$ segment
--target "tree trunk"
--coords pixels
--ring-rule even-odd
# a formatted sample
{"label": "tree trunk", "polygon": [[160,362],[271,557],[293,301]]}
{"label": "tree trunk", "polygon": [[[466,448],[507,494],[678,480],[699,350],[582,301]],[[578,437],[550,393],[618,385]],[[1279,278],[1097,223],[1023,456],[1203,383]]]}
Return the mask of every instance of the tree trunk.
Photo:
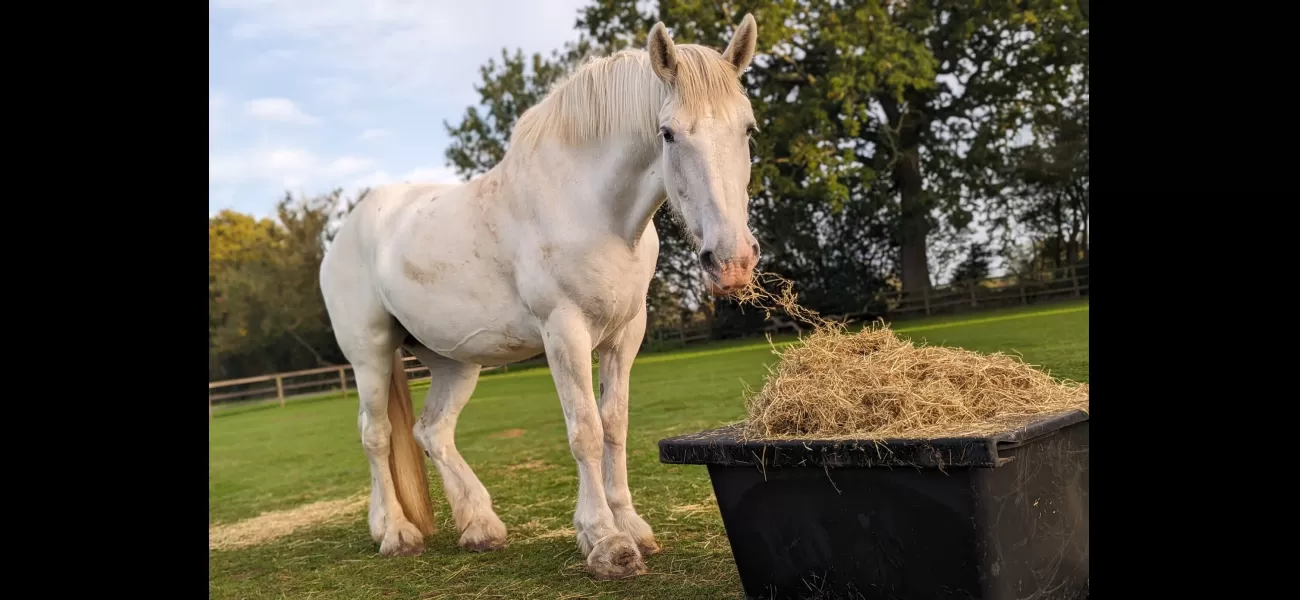
{"label": "tree trunk", "polygon": [[931,227],[928,211],[923,198],[922,179],[920,168],[919,148],[914,146],[905,150],[895,164],[893,171],[895,181],[900,193],[900,218],[899,229],[901,252],[901,278],[904,292],[921,292],[929,289],[930,285],[928,265],[928,254],[927,237]]}
{"label": "tree trunk", "polygon": [[1080,221],[1076,213],[1072,211],[1070,219],[1069,236],[1066,246],[1067,252],[1067,264],[1073,272],[1073,267],[1077,264],[1080,247]]}
{"label": "tree trunk", "polygon": [[1089,230],[1088,226],[1090,213],[1090,197],[1087,191],[1080,189],[1079,194],[1081,200],[1082,216],[1081,218],[1082,222],[1082,244],[1083,262],[1088,263],[1090,246],[1089,241]]}
{"label": "tree trunk", "polygon": [[[915,113],[903,114],[903,107],[893,98],[886,94],[878,97],[890,125],[897,128],[898,138],[892,145],[897,153],[891,173],[895,187],[900,194],[900,220],[898,226],[898,236],[901,253],[900,267],[903,291],[921,293],[929,290],[930,284],[927,258],[928,252],[927,237],[931,227],[928,208],[923,195],[921,164],[920,160],[921,130],[924,124]],[[914,93],[907,101],[913,108],[924,105],[924,98]]]}
{"label": "tree trunk", "polygon": [[1067,247],[1063,224],[1061,195],[1059,192],[1054,194],[1054,221],[1056,238],[1057,242],[1053,252],[1054,268],[1059,271],[1062,267],[1061,260],[1061,254],[1063,247]]}

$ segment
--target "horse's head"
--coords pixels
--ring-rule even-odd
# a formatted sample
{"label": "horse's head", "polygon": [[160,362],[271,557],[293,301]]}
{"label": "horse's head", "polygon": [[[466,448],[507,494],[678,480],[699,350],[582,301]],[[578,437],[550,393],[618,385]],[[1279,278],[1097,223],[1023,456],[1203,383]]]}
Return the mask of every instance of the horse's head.
{"label": "horse's head", "polygon": [[655,75],[673,90],[659,115],[664,185],[672,208],[678,213],[696,244],[710,291],[715,294],[734,294],[747,286],[757,262],[759,246],[748,226],[748,186],[751,172],[750,137],[756,126],[751,104],[738,78],[754,57],[757,29],[753,16],[747,14],[723,54],[699,45],[675,45],[661,22],[650,30],[647,48]]}

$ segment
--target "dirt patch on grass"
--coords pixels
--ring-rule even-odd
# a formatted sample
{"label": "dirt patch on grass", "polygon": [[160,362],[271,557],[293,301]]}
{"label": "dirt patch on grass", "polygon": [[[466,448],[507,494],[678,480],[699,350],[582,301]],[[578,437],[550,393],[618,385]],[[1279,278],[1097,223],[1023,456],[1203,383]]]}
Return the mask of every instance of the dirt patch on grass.
{"label": "dirt patch on grass", "polygon": [[526,430],[517,428],[513,428],[489,435],[489,439],[512,439],[522,437],[526,432]]}
{"label": "dirt patch on grass", "polygon": [[361,493],[345,499],[322,501],[286,510],[265,512],[256,517],[237,522],[209,526],[209,550],[231,550],[260,545],[288,535],[294,532],[339,520],[365,508],[368,503],[368,493]]}
{"label": "dirt patch on grass", "polygon": [[524,462],[507,466],[507,471],[511,472],[524,471],[530,471],[537,472],[546,470],[551,468],[554,466],[540,460],[531,460]]}

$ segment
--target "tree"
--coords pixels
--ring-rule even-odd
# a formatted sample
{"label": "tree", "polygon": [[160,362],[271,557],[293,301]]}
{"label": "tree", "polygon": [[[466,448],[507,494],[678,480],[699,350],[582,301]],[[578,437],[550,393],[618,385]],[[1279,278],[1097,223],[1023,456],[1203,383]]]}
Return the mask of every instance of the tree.
{"label": "tree", "polygon": [[211,378],[221,371],[222,355],[256,345],[260,342],[247,340],[250,334],[249,320],[239,292],[247,287],[240,271],[270,264],[278,250],[278,232],[276,223],[269,219],[258,220],[248,215],[228,210],[209,218],[209,370]]}
{"label": "tree", "polygon": [[1087,261],[1089,251],[1088,224],[1090,212],[1088,132],[1088,105],[1086,95],[1081,100],[1038,115],[1035,120],[1033,141],[1008,153],[1000,184],[989,210],[1005,236],[1024,235],[1038,252],[1042,268],[1059,268],[1075,265],[1078,260]]}
{"label": "tree", "polygon": [[333,337],[318,281],[321,261],[341,208],[345,211],[356,203],[343,200],[341,189],[324,195],[295,199],[288,194],[276,205],[276,219],[258,219],[228,210],[209,219],[209,377],[216,379],[334,364],[344,361]]}
{"label": "tree", "polygon": [[[822,311],[857,310],[891,276],[899,273],[905,291],[929,287],[928,238],[965,230],[996,179],[1003,179],[1014,142],[1036,119],[1076,91],[1074,75],[1087,59],[1087,2],[1035,0],[954,1],[826,0],[732,1],[728,2],[595,0],[578,16],[579,41],[542,68],[534,56],[534,77],[541,82],[554,74],[549,65],[569,67],[585,51],[606,51],[644,43],[644,34],[656,20],[669,24],[675,41],[722,47],[742,15],[752,11],[759,23],[758,55],[744,77],[760,127],[754,151],[751,218],[764,250],[762,266],[798,282],[803,303]],[[519,109],[504,98],[526,97],[535,89],[505,68],[482,87],[486,105]],[[667,263],[693,267],[693,256],[669,243]],[[469,111],[462,128],[482,132]]]}
{"label": "tree", "polygon": [[978,281],[988,278],[991,266],[992,255],[985,244],[976,242],[970,244],[965,259],[955,268],[951,279],[953,283],[960,283]]}

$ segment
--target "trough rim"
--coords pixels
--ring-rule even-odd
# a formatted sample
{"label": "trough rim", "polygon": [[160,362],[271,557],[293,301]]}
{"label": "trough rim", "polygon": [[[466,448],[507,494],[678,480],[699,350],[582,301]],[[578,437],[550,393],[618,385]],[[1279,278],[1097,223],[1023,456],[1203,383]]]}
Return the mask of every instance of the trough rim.
{"label": "trough rim", "polygon": [[819,468],[874,467],[894,468],[907,467],[940,469],[966,467],[996,468],[1011,462],[1013,458],[1002,454],[1014,448],[1034,443],[1061,431],[1087,422],[1090,414],[1081,410],[1071,410],[1047,415],[1022,426],[986,435],[926,439],[892,438],[877,440],[849,439],[828,440],[808,439],[741,441],[740,434],[743,424],[738,423],[694,433],[662,439],[658,442],[660,463],[706,465],[713,467],[757,467],[766,468],[815,467]]}

